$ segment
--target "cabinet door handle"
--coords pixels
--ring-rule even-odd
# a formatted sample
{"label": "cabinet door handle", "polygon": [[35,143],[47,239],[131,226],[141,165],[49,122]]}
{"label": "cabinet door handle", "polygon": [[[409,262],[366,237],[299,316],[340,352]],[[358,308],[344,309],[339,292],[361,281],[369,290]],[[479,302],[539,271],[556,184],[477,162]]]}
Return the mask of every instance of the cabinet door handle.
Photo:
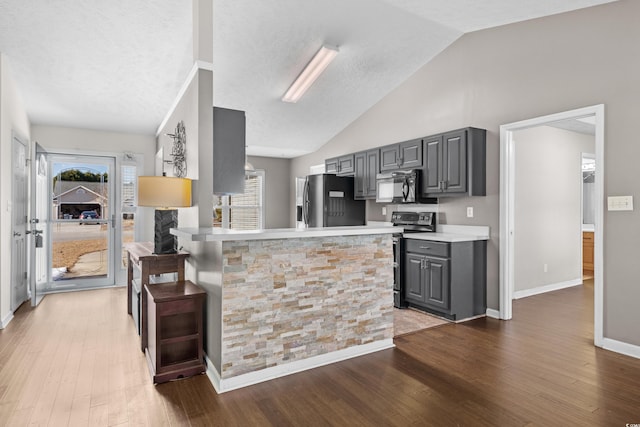
{"label": "cabinet door handle", "polygon": [[429,246],[419,246],[420,249],[431,249],[431,247]]}
{"label": "cabinet door handle", "polygon": [[431,264],[429,260],[425,260],[425,269],[430,269]]}

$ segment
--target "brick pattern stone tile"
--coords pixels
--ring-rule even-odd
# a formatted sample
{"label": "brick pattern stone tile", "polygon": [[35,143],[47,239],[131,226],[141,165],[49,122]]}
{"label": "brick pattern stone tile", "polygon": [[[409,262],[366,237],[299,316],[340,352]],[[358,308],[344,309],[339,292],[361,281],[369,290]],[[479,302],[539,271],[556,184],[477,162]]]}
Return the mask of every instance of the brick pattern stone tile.
{"label": "brick pattern stone tile", "polygon": [[222,330],[221,375],[223,379],[363,344],[393,338],[393,259],[391,234],[376,235],[223,242]]}

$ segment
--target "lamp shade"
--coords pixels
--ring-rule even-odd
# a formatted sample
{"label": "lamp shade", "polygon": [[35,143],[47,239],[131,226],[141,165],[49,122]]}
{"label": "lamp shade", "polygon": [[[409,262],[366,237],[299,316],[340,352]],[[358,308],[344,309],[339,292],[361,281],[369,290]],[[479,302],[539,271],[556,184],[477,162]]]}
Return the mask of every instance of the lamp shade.
{"label": "lamp shade", "polygon": [[187,178],[183,178],[162,176],[138,176],[138,206],[161,207],[171,208],[186,207],[191,207],[191,180]]}

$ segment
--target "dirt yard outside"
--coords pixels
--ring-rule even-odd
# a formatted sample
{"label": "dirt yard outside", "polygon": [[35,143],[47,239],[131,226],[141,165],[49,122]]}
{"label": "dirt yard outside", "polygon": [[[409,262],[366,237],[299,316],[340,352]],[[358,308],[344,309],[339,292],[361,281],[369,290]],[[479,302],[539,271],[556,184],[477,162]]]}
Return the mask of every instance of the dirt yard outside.
{"label": "dirt yard outside", "polygon": [[67,271],[73,271],[73,267],[81,256],[91,252],[106,250],[107,247],[105,239],[94,239],[92,240],[83,240],[63,242],[53,242],[53,268],[67,267]]}
{"label": "dirt yard outside", "polygon": [[[81,256],[93,252],[101,251],[107,249],[107,244],[106,239],[92,239],[84,240],[80,238],[77,240],[58,242],[53,242],[52,247],[53,251],[52,264],[52,268],[62,268],[66,267],[67,271],[72,272],[75,265]],[[123,235],[123,243],[133,241],[133,236],[134,220],[123,220],[123,226],[124,230]]]}

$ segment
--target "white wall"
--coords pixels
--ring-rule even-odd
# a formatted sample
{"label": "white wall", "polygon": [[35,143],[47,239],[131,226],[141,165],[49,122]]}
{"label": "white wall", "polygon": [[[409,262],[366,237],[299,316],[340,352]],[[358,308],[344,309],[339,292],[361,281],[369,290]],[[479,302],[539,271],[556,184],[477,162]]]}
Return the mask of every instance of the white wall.
{"label": "white wall", "polygon": [[[582,153],[595,151],[595,137],[547,126],[542,126],[514,132],[515,158],[515,224],[514,228],[515,280],[514,291],[518,292],[573,281],[580,280],[582,275],[582,237],[581,204],[582,182]],[[546,263],[547,271],[543,271]]]}
{"label": "white wall", "polygon": [[12,220],[10,204],[13,197],[12,192],[12,136],[14,132],[27,144],[30,139],[30,125],[23,102],[12,76],[10,68],[6,57],[0,53],[0,328],[11,318],[11,264]]}
{"label": "white wall", "polygon": [[[313,154],[293,159],[291,177],[305,175],[310,165],[321,163],[325,158],[468,126],[487,129],[487,197],[443,199],[440,208],[450,224],[487,225],[491,227],[491,239],[488,243],[487,290],[488,308],[499,309],[499,131],[500,125],[597,104],[605,104],[605,195],[623,195],[640,196],[640,188],[630,176],[635,176],[640,151],[635,125],[640,113],[640,84],[640,56],[635,54],[640,34],[637,18],[640,14],[640,1],[621,0],[613,3],[475,32],[464,35]],[[604,223],[604,337],[640,346],[640,336],[637,332],[640,316],[637,304],[640,299],[640,289],[637,285],[640,269],[635,254],[640,235],[640,208],[631,212],[604,212]],[[474,207],[475,218],[469,219],[465,215],[467,206]]]}
{"label": "white wall", "polygon": [[290,176],[291,160],[287,159],[249,156],[248,161],[252,163],[255,168],[265,170],[265,228],[285,228],[290,227],[290,217],[292,217],[289,188],[295,184]]}
{"label": "white wall", "polygon": [[[189,83],[183,95],[165,125],[159,132],[157,138],[157,150],[162,149],[164,161],[172,161],[171,152],[174,139],[166,135],[174,133],[177,125],[181,120],[184,124],[186,139],[185,153],[186,173],[186,178],[192,179],[192,208],[178,208],[178,226],[183,227],[199,227],[199,208],[200,198],[196,189],[202,187],[199,183],[199,164],[198,105],[199,87],[197,74]],[[164,171],[167,176],[174,176],[171,164],[165,163],[163,171],[156,170],[154,174],[159,175]],[[147,225],[153,232],[153,220]],[[144,208],[152,212],[154,208]]]}

